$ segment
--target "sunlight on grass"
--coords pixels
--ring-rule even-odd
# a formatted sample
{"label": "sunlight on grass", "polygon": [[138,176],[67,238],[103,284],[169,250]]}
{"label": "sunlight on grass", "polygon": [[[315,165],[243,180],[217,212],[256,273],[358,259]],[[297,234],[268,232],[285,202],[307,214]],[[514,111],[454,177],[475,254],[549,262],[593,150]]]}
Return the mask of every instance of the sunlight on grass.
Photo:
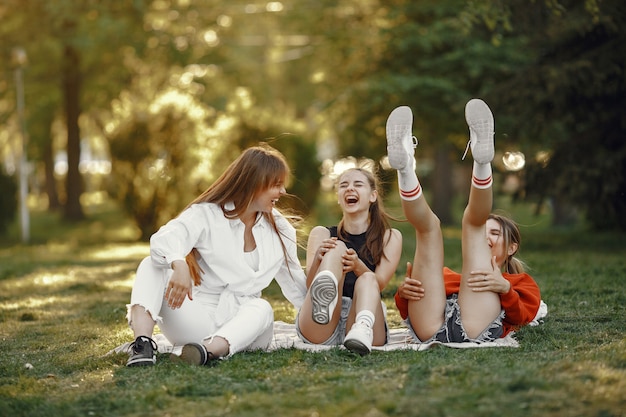
{"label": "sunlight on grass", "polygon": [[289,323],[293,323],[295,320],[297,312],[294,308],[292,304],[285,300],[276,301],[272,302],[272,306],[274,310],[274,317],[276,321],[283,321]]}
{"label": "sunlight on grass", "polygon": [[90,251],[87,257],[90,259],[96,260],[127,259],[140,260],[149,254],[149,247],[147,243],[135,243],[137,244],[123,245],[109,245]]}
{"label": "sunlight on grass", "polygon": [[134,272],[126,274],[128,275],[123,279],[116,280],[104,282],[103,285],[105,288],[113,290],[127,290],[130,295],[135,276]]}
{"label": "sunlight on grass", "polygon": [[32,309],[43,307],[56,303],[61,303],[67,301],[67,297],[56,297],[30,297],[14,302],[10,302],[0,303],[0,309],[10,311],[18,310],[27,308]]}

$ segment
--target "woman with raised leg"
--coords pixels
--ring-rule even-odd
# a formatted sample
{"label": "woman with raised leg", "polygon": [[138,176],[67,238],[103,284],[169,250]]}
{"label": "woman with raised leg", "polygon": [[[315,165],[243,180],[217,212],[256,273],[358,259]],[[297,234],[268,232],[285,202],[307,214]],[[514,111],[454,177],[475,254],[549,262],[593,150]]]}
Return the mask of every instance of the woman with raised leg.
{"label": "woman with raised leg", "polygon": [[[414,147],[410,132],[413,117],[408,107],[401,107],[391,112],[387,129],[389,163],[398,171],[400,194],[405,215],[416,231],[416,249],[413,264],[408,263],[406,279],[399,287],[395,297],[396,304],[417,342],[488,342],[505,336],[514,330],[531,322],[539,309],[541,299],[538,285],[524,270],[524,265],[514,256],[519,249],[520,241],[519,229],[513,221],[503,216],[491,214],[493,200],[492,191],[493,181],[491,163],[494,156],[494,120],[490,109],[482,100],[474,99],[467,103],[465,111],[470,133],[469,145],[474,159],[469,199],[462,219],[462,270],[460,274],[443,267],[443,238],[438,219],[426,202],[412,164]],[[410,126],[398,134],[396,126]]]}

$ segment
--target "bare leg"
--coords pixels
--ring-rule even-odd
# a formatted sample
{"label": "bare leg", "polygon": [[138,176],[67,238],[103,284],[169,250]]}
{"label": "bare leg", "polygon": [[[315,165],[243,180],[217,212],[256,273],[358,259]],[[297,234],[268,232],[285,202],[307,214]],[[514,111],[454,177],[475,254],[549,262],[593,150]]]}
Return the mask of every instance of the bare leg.
{"label": "bare leg", "polygon": [[317,271],[329,271],[334,275],[338,282],[337,291],[338,302],[327,324],[321,324],[317,323],[312,319],[313,313],[313,307],[310,288],[307,294],[305,300],[298,315],[298,326],[303,336],[312,343],[322,343],[329,339],[335,330],[340,320],[342,295],[344,276],[343,271],[342,256],[347,249],[343,242],[337,241],[336,247],[330,250],[325,254]]}
{"label": "bare leg", "polygon": [[227,340],[221,337],[217,336],[209,340],[202,343],[205,347],[207,351],[212,353],[216,357],[224,357],[228,355],[230,351],[230,346]]}
{"label": "bare leg", "polygon": [[462,322],[469,338],[477,338],[500,313],[501,309],[499,297],[495,292],[474,292],[468,285],[468,281],[471,271],[491,269],[491,250],[488,244],[486,234],[486,222],[491,211],[493,202],[492,189],[491,161],[493,157],[493,117],[487,105],[480,100],[471,100],[466,106],[466,117],[470,130],[470,142],[474,159],[473,174],[468,204],[464,212],[462,223],[462,256],[463,260],[461,284],[459,294],[459,304]]}
{"label": "bare leg", "polygon": [[360,276],[356,282],[355,285],[352,307],[347,321],[346,330],[350,330],[355,320],[356,315],[360,312],[365,310],[373,313],[375,318],[373,328],[373,345],[378,346],[384,345],[386,341],[385,319],[383,310],[381,305],[380,290],[376,276],[372,273],[368,273]]}
{"label": "bare leg", "polygon": [[420,340],[427,340],[437,332],[443,324],[446,301],[446,296],[443,278],[443,265],[444,257],[443,240],[439,218],[432,212],[423,195],[415,201],[402,200],[402,206],[407,219],[415,228],[416,236],[416,247],[411,278],[419,280],[424,288],[424,297],[418,301],[409,301],[409,318],[414,331]]}
{"label": "bare leg", "polygon": [[501,309],[499,297],[495,292],[474,292],[467,284],[467,280],[471,271],[491,269],[491,251],[487,242],[485,224],[491,209],[492,196],[491,189],[479,189],[472,187],[467,208],[465,210],[462,225],[462,251],[463,261],[461,285],[459,293],[459,303],[463,325],[470,338],[476,338],[499,314]]}
{"label": "bare leg", "polygon": [[130,310],[130,326],[133,331],[135,339],[141,336],[152,337],[156,323],[153,319],[149,312],[142,306],[138,305],[133,305]]}
{"label": "bare leg", "polygon": [[403,210],[408,220],[414,227],[416,234],[416,247],[411,278],[419,280],[424,288],[424,297],[417,301],[409,301],[409,318],[414,331],[420,340],[427,340],[437,332],[443,324],[446,301],[445,287],[443,280],[443,261],[444,255],[442,234],[438,217],[434,214],[426,201],[416,174],[413,153],[418,141],[412,135],[412,114],[409,108],[404,105],[393,110],[388,118],[386,126],[388,160],[391,167],[396,168],[398,175],[398,183]]}

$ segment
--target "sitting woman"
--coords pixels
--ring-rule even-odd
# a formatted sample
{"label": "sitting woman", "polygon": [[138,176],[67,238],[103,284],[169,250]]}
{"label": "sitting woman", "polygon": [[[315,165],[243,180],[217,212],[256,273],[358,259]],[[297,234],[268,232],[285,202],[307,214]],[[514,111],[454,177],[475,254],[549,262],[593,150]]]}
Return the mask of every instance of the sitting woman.
{"label": "sitting woman", "polygon": [[269,302],[261,298],[261,293],[275,278],[287,299],[297,308],[301,306],[306,292],[304,272],[297,258],[296,230],[276,208],[277,201],[286,193],[285,184],[290,171],[283,155],[268,145],[247,148],[207,190],[190,203],[179,215],[160,228],[150,239],[150,257],[145,258],[138,268],[128,308],[128,322],[135,336],[127,366],[154,365],[157,347],[152,337],[156,323],[171,344],[183,346],[181,355],[172,358],[196,365],[207,365],[216,359],[227,357],[244,350],[268,348],[273,336],[273,309]]}
{"label": "sitting woman", "polygon": [[387,342],[386,312],[381,300],[381,292],[395,273],[401,255],[402,237],[399,231],[391,228],[378,191],[376,177],[366,169],[354,168],[346,170],[338,179],[337,197],[343,214],[338,226],[329,227],[317,226],[312,230],[308,238],[306,267],[308,292],[296,320],[296,328],[301,339],[307,343],[331,345],[343,344],[350,350],[362,355],[369,354],[373,345],[380,346]]}
{"label": "sitting woman", "polygon": [[470,143],[474,164],[468,204],[464,212],[462,223],[462,271],[458,273],[443,267],[444,254],[442,234],[438,217],[431,210],[424,197],[413,166],[412,114],[408,107],[399,107],[390,114],[387,124],[388,156],[391,166],[398,170],[399,189],[404,213],[416,232],[416,248],[413,265],[408,264],[406,279],[399,287],[395,297],[396,304],[418,343],[435,341],[444,342],[487,342],[504,337],[512,331],[531,322],[537,314],[541,301],[540,290],[533,278],[524,272],[524,264],[515,257],[520,245],[520,233],[516,224],[506,217],[492,214],[492,171],[491,164],[494,154],[494,120],[489,108],[482,100],[474,99],[466,104],[466,118],[470,131]]}

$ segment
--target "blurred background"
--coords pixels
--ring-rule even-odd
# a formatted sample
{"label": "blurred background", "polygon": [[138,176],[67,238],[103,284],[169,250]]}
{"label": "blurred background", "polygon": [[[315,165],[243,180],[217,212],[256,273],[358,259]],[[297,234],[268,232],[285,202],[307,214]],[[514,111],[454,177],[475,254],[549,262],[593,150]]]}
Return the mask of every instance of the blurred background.
{"label": "blurred background", "polygon": [[145,240],[209,185],[244,148],[265,140],[285,154],[295,177],[282,204],[301,214],[309,223],[335,224],[338,214],[332,185],[333,175],[351,164],[366,162],[380,172],[390,204],[398,206],[395,171],[386,170],[385,120],[394,107],[407,104],[414,112],[414,134],[418,139],[417,170],[435,211],[446,226],[460,221],[458,206],[466,200],[472,158],[460,161],[468,140],[463,105],[475,96],[487,101],[496,118],[496,183],[499,199],[530,207],[534,213],[547,215],[552,226],[626,230],[626,52],[626,4],[621,0],[514,0],[510,1],[338,0],[227,1],[217,0],[0,0],[0,239],[8,244],[30,243],[40,226],[36,216],[55,216],[65,225],[85,221],[99,207],[115,208],[132,223],[128,239]]}

